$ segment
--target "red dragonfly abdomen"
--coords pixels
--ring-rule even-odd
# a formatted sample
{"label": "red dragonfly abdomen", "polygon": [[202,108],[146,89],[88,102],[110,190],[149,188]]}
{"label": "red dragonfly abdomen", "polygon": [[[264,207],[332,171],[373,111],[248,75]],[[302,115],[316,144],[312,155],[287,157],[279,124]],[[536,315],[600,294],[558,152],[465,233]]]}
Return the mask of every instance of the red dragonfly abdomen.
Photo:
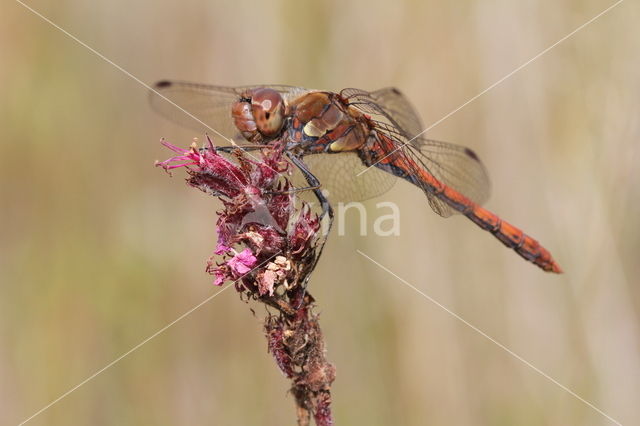
{"label": "red dragonfly abdomen", "polygon": [[420,176],[423,183],[434,188],[434,195],[467,217],[481,228],[491,233],[506,246],[515,250],[519,255],[548,272],[561,273],[561,269],[553,259],[550,253],[533,238],[525,234],[522,230],[503,220],[493,213],[477,204],[450,187],[443,185],[428,172],[421,170]]}
{"label": "red dragonfly abdomen", "polygon": [[561,273],[562,271],[558,264],[554,261],[550,253],[533,238],[525,234],[522,230],[499,218],[498,216],[478,205],[471,203],[465,215],[483,229],[490,232],[506,246],[515,250],[519,255],[548,272]]}
{"label": "red dragonfly abdomen", "polygon": [[424,169],[418,167],[405,157],[401,160],[395,162],[394,166],[404,170],[403,177],[421,188],[431,196],[435,197],[444,202],[453,209],[463,214],[480,227],[491,233],[506,246],[515,250],[519,255],[548,272],[561,273],[562,271],[558,264],[554,261],[549,251],[540,245],[538,241],[527,235],[520,229],[501,219],[496,215],[485,209],[454,189],[445,185]]}

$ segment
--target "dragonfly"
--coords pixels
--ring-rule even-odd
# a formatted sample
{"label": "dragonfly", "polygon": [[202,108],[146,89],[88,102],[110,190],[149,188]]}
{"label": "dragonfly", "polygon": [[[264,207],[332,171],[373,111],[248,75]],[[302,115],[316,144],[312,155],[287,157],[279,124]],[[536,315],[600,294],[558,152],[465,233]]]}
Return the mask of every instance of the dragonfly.
{"label": "dragonfly", "polygon": [[375,197],[389,190],[399,178],[409,182],[423,191],[433,211],[443,217],[462,214],[525,259],[547,272],[562,273],[561,269],[549,252],[538,241],[482,206],[489,198],[490,184],[486,169],[476,153],[472,149],[459,145],[422,137],[423,124],[415,109],[401,91],[393,87],[372,91],[349,88],[334,92],[282,85],[261,85],[232,87],[164,80],[156,83],[150,95],[150,102],[153,109],[176,122],[200,130],[207,127],[229,137],[228,141],[236,145],[257,149],[278,141],[286,143],[286,155],[299,170],[322,206],[323,212],[333,217],[331,204],[340,201],[356,201]]}

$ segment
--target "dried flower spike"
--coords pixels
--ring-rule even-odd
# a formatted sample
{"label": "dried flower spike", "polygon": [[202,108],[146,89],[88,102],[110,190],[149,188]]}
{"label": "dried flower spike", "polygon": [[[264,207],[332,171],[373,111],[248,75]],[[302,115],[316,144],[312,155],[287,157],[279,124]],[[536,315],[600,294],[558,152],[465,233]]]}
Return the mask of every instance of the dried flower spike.
{"label": "dried flower spike", "polygon": [[249,157],[240,149],[217,148],[207,136],[207,146],[199,148],[193,143],[189,149],[182,149],[165,141],[161,143],[179,155],[155,164],[168,171],[184,167],[188,172],[187,184],[221,200],[223,208],[218,214],[216,229],[218,238],[214,254],[207,263],[207,271],[214,276],[215,286],[234,281],[237,290],[245,300],[256,300],[276,310],[267,314],[264,324],[269,350],[283,374],[292,381],[292,393],[295,397],[299,424],[308,424],[312,415],[317,425],[324,426],[333,424],[330,407],[330,389],[335,376],[335,368],[326,359],[323,339],[317,315],[313,313],[314,300],[304,287],[316,263],[324,237],[320,231],[320,219],[304,201],[297,207],[294,193],[286,176],[290,166],[284,155],[282,146],[276,142],[260,150],[260,161]]}

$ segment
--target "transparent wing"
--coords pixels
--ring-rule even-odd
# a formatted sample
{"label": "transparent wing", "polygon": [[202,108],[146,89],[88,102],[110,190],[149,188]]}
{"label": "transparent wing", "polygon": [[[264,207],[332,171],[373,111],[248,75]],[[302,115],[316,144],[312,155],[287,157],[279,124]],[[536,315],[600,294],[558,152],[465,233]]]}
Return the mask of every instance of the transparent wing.
{"label": "transparent wing", "polygon": [[344,89],[341,93],[344,97],[346,92],[350,104],[356,106],[360,109],[365,108],[369,109],[371,114],[381,114],[389,118],[393,119],[394,124],[400,129],[404,131],[409,138],[411,138],[422,132],[425,128],[413,106],[400,90],[394,87],[388,87],[371,92],[367,92],[359,89]]}
{"label": "transparent wing", "polygon": [[[411,160],[407,162],[425,170],[441,182],[459,192],[478,204],[483,204],[488,199],[490,192],[490,183],[486,169],[475,152],[467,147],[421,137],[413,138],[423,130],[419,117],[407,99],[397,89],[389,88],[373,92],[367,92],[357,89],[346,89],[340,93],[355,107],[371,115],[377,131],[387,136],[393,143],[393,148],[385,146],[380,152],[387,152],[390,156],[395,154],[399,158],[403,156]],[[447,217],[457,212],[441,200],[431,195],[427,188],[423,188],[429,199],[430,205],[434,211],[443,217]],[[417,175],[418,170],[414,170],[413,174]],[[372,168],[364,174],[371,173]]]}
{"label": "transparent wing", "polygon": [[231,118],[231,106],[241,95],[246,90],[258,87],[268,87],[279,91],[284,97],[294,93],[303,92],[307,90],[291,86],[279,85],[262,85],[231,87],[210,85],[178,81],[165,81],[157,82],[149,94],[149,101],[152,108],[161,115],[180,125],[196,130],[201,133],[214,133],[216,137],[216,144],[225,145],[224,141],[219,137],[231,138],[237,142],[246,142],[238,132]]}
{"label": "transparent wing", "polygon": [[[403,150],[408,157],[417,165],[424,168],[441,182],[459,192],[479,205],[483,204],[488,200],[490,193],[490,182],[485,168],[474,151],[466,147],[445,142],[428,139],[420,137],[408,144]],[[446,217],[458,212],[451,208],[438,198],[431,196],[429,200],[431,207],[441,216]]]}
{"label": "transparent wing", "polygon": [[[356,175],[366,168],[357,154],[350,152],[335,154],[313,154],[305,156],[303,160],[310,170],[322,184],[322,189],[328,192],[328,198],[331,203],[361,201],[378,196],[388,191],[394,184],[397,178],[390,174],[378,169],[372,169],[358,176]],[[300,172],[294,171],[292,181],[296,187],[304,187],[309,186]],[[304,200],[314,200],[312,191],[303,194]]]}

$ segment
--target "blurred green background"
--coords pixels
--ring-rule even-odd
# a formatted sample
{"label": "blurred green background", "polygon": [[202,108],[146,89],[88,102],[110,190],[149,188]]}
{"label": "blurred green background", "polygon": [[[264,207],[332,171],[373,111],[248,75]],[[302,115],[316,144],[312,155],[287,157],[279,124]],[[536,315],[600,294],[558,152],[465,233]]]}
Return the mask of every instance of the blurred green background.
{"label": "blurred green background", "polygon": [[[359,236],[355,212],[347,215],[346,236],[333,235],[309,287],[319,304],[330,358],[337,366],[333,405],[338,425],[604,425],[612,422],[355,252],[358,248],[626,426],[639,423],[640,367],[640,223],[640,61],[639,4],[626,1],[430,131],[428,136],[470,146],[479,153],[490,172],[494,191],[488,207],[544,243],[567,273],[559,277],[543,273],[461,216],[445,220],[432,213],[418,190],[402,182],[382,197],[369,201],[369,232],[377,215],[376,202],[393,201],[402,208],[400,237]],[[171,178],[152,165],[170,154],[157,143],[162,136],[184,147],[197,135],[163,120],[148,109],[145,88],[20,5],[7,0],[0,12],[0,221],[0,424],[17,424],[218,290],[203,268],[215,244],[216,201],[184,185],[181,171]],[[337,90],[347,86],[372,90],[393,84],[409,95],[428,126],[612,4],[607,1],[494,1],[307,2],[125,1],[29,1],[32,7],[145,82],[169,78],[228,85],[278,83]],[[32,425],[293,425],[294,411],[288,385],[267,353],[259,318],[229,289],[32,420]]]}

